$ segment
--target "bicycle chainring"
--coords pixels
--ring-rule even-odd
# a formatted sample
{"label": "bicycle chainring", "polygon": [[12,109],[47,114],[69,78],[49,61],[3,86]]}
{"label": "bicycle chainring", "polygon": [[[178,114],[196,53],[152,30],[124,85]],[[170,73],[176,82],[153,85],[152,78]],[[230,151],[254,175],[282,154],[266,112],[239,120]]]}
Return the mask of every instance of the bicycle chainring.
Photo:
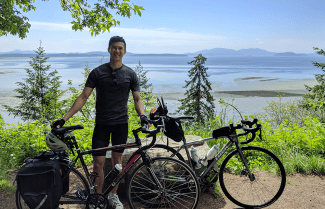
{"label": "bicycle chainring", "polygon": [[87,199],[86,204],[86,208],[89,209],[110,209],[111,207],[109,205],[108,199],[102,194],[90,194]]}

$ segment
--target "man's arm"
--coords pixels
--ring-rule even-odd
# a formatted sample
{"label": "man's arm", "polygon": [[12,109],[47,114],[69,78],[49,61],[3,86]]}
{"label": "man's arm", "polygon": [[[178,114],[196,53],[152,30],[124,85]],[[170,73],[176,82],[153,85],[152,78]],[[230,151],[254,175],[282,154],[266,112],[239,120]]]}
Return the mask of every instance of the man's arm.
{"label": "man's arm", "polygon": [[86,102],[91,93],[92,93],[93,89],[94,88],[85,87],[83,91],[75,101],[74,103],[67,113],[63,118],[64,121],[66,121],[82,108]]}
{"label": "man's arm", "polygon": [[145,114],[144,107],[141,97],[140,92],[138,91],[134,91],[132,92],[135,106],[135,108],[139,116],[141,116]]}

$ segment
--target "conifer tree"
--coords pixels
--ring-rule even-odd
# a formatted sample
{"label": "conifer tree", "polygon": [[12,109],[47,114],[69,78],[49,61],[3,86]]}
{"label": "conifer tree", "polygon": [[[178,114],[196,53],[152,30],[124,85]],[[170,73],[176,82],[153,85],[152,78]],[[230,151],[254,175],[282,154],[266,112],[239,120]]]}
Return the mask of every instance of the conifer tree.
{"label": "conifer tree", "polygon": [[40,46],[36,51],[36,56],[31,58],[33,59],[28,62],[33,69],[26,68],[27,78],[23,78],[24,81],[15,83],[20,87],[14,90],[19,94],[15,97],[20,99],[21,103],[15,107],[11,107],[7,105],[3,105],[9,113],[15,115],[13,117],[20,116],[23,121],[32,120],[41,120],[41,122],[48,122],[52,121],[59,112],[62,106],[61,102],[59,102],[59,98],[63,95],[63,91],[59,89],[61,85],[62,81],[59,81],[60,77],[61,76],[57,76],[57,70],[48,73],[51,66],[44,63],[50,58],[48,57],[44,57],[45,53],[43,47]]}
{"label": "conifer tree", "polygon": [[135,71],[138,77],[139,81],[139,85],[141,89],[142,90],[140,91],[144,93],[144,97],[143,101],[145,108],[145,110],[147,110],[153,106],[155,100],[153,98],[152,92],[153,88],[153,84],[152,83],[148,83],[149,80],[146,75],[148,71],[144,71],[140,61],[139,60],[139,64],[135,67]]}
{"label": "conifer tree", "polygon": [[195,117],[195,121],[201,124],[205,124],[205,120],[214,115],[214,110],[215,106],[213,102],[214,101],[213,97],[210,93],[211,89],[211,84],[208,80],[209,75],[207,73],[208,68],[204,67],[205,62],[207,59],[201,54],[197,55],[199,56],[193,57],[196,59],[187,63],[191,65],[195,65],[189,71],[188,75],[191,80],[186,82],[186,85],[182,87],[185,88],[191,87],[185,92],[185,98],[180,100],[181,104],[177,111],[178,113],[181,112],[187,115],[191,115]]}
{"label": "conifer tree", "polygon": [[[320,63],[312,61],[313,65],[317,67],[317,68],[321,68],[323,72],[323,74],[315,74],[315,78],[318,83],[312,87],[305,85],[306,89],[308,92],[307,94],[303,95],[303,98],[301,106],[309,110],[311,110],[314,115],[322,121],[320,122],[325,122],[325,63]],[[324,55],[325,57],[325,52],[323,49],[315,48],[314,46],[314,50],[316,50],[316,53],[320,55]]]}

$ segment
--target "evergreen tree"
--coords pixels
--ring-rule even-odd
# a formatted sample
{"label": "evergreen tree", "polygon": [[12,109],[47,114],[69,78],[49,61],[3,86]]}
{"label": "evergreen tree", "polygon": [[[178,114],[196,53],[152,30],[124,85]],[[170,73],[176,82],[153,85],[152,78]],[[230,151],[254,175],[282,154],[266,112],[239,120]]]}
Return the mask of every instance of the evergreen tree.
{"label": "evergreen tree", "polygon": [[[307,109],[312,111],[313,114],[321,120],[319,121],[325,122],[325,69],[325,63],[320,63],[312,61],[313,65],[319,68],[321,68],[324,73],[322,74],[315,74],[316,81],[319,83],[312,87],[305,85],[306,89],[309,90],[307,94],[303,95],[303,98],[301,106]],[[317,48],[313,48],[315,49],[317,54],[324,55],[325,57],[325,51],[321,49]]]}
{"label": "evergreen tree", "polygon": [[[92,69],[90,69],[88,65],[90,63],[86,62],[85,67],[83,72],[82,72],[84,80],[83,81],[78,87],[73,87],[73,85],[72,80],[68,80],[68,83],[69,87],[67,91],[70,96],[68,99],[64,100],[64,112],[68,112],[68,111],[71,107],[80,94],[83,92],[87,79]],[[95,111],[96,97],[96,91],[92,91],[91,95],[88,97],[87,101],[81,109],[76,113],[80,115],[82,120],[85,121],[93,120],[95,119],[95,115],[96,109]],[[101,64],[102,64],[104,56],[99,60]],[[58,116],[61,117],[62,119],[62,116]]]}
{"label": "evergreen tree", "polygon": [[139,81],[139,85],[141,89],[141,93],[142,91],[144,95],[143,101],[145,109],[145,110],[149,110],[153,107],[155,100],[152,94],[153,86],[153,84],[152,83],[148,83],[149,80],[146,75],[148,71],[144,71],[140,61],[139,60],[139,64],[134,69],[138,77]]}
{"label": "evergreen tree", "polygon": [[176,112],[182,112],[187,115],[195,116],[195,121],[201,124],[205,124],[205,120],[214,115],[214,109],[215,107],[213,101],[214,101],[213,97],[210,93],[211,89],[211,84],[208,80],[209,75],[207,73],[208,68],[204,67],[205,62],[207,59],[200,54],[194,58],[196,59],[187,64],[194,65],[194,67],[190,69],[188,75],[191,80],[186,82],[186,85],[182,87],[185,88],[191,87],[187,91],[186,89],[185,98],[180,100],[181,105]]}
{"label": "evergreen tree", "polygon": [[23,121],[32,120],[41,120],[41,122],[48,122],[52,121],[59,112],[62,106],[62,104],[59,100],[63,93],[63,91],[59,89],[61,85],[62,81],[59,81],[60,77],[61,76],[57,76],[57,71],[55,70],[49,73],[48,72],[51,66],[44,63],[50,58],[48,57],[44,57],[45,53],[43,47],[37,48],[36,54],[29,63],[33,69],[26,68],[27,76],[23,82],[19,82],[15,83],[20,87],[14,90],[19,94],[15,97],[20,99],[21,103],[15,107],[11,107],[7,105],[3,105],[9,113],[15,115],[13,117],[20,116]]}

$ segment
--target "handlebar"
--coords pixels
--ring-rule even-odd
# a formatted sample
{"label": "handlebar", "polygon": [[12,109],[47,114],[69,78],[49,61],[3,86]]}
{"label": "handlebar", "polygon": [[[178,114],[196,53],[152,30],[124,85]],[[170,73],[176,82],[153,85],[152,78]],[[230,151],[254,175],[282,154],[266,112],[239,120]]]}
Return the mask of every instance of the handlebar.
{"label": "handlebar", "polygon": [[144,125],[144,126],[134,130],[132,130],[134,136],[136,141],[137,145],[141,145],[141,141],[139,137],[138,136],[138,132],[147,133],[149,137],[153,136],[153,139],[150,144],[145,146],[142,148],[143,150],[151,148],[155,143],[156,141],[156,134],[159,133],[162,128],[164,128],[164,126],[162,125],[158,125],[158,122],[160,119],[156,120],[148,120],[150,124],[154,124],[157,128],[153,130],[149,130],[147,129],[147,125]]}
{"label": "handlebar", "polygon": [[248,125],[251,129],[252,127],[252,126],[257,124],[258,119],[256,117],[253,121],[245,120],[241,120],[241,123],[245,125]]}
{"label": "handlebar", "polygon": [[[213,138],[227,137],[231,140],[232,140],[231,137],[233,137],[238,136],[236,137],[247,135],[250,133],[252,134],[252,137],[248,140],[240,142],[240,144],[247,144],[254,140],[256,136],[256,132],[260,130],[261,130],[262,125],[257,123],[258,119],[255,118],[253,121],[245,120],[241,120],[242,124],[238,124],[235,126],[232,124],[229,125],[218,129],[213,130]],[[236,131],[237,129],[241,129],[245,131],[245,133],[237,134]],[[256,127],[252,128],[253,125],[256,125]],[[244,126],[249,126],[249,128],[248,128]]]}
{"label": "handlebar", "polygon": [[[137,145],[141,146],[141,141],[138,136],[138,132],[146,133],[150,136],[148,137],[152,136],[153,138],[152,142],[148,145],[145,146],[141,149],[148,149],[152,147],[155,144],[156,140],[156,134],[160,132],[161,128],[165,128],[164,127],[163,125],[159,125],[159,120],[162,120],[160,119],[156,120],[148,120],[149,123],[154,125],[157,128],[153,130],[147,130],[147,125],[144,125],[144,126],[134,130],[132,130],[134,136],[136,140]],[[62,135],[66,132],[85,128],[81,125],[78,125],[74,126],[69,126],[57,128],[52,128],[51,131],[56,135]]]}

